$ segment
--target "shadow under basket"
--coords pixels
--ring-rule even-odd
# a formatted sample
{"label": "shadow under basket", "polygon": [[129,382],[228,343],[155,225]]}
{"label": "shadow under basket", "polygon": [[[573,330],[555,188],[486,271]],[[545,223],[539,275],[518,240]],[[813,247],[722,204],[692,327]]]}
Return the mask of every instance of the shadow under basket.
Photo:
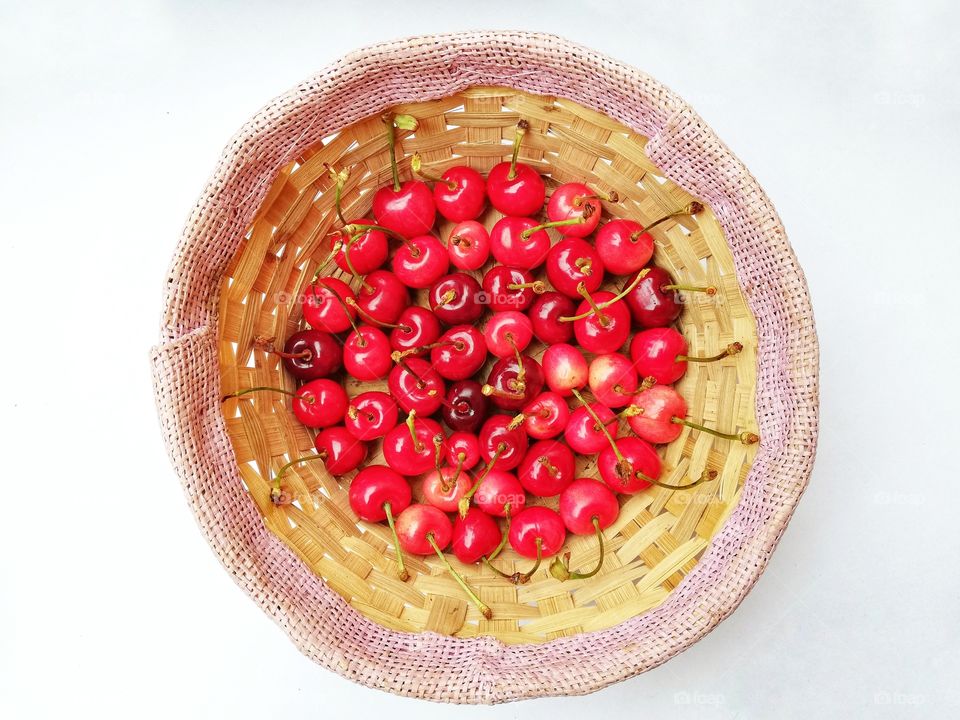
{"label": "shadow under basket", "polygon": [[[550,35],[496,32],[427,37],[389,43],[355,53],[268,105],[231,143],[188,223],[168,279],[162,343],[153,353],[157,401],[167,446],[203,532],[229,572],[311,659],[359,683],[405,695],[452,702],[489,703],[536,696],[586,693],[655,667],[695,642],[733,611],[761,574],[809,478],[817,436],[818,349],[806,284],[775,211],[749,172],[680,98],[641,72]],[[687,490],[650,489],[621,499],[620,518],[605,531],[606,559],[596,577],[559,582],[542,566],[526,585],[514,586],[484,566],[453,563],[493,612],[490,621],[477,612],[437,557],[407,557],[408,581],[398,578],[389,528],[357,521],[346,498],[353,473],[334,479],[320,463],[303,463],[284,472],[294,504],[274,506],[270,495],[275,475],[287,461],[313,452],[313,434],[296,421],[287,396],[268,392],[220,403],[222,395],[251,386],[296,387],[276,357],[255,347],[256,337],[285,338],[304,326],[299,299],[330,250],[329,233],[339,227],[328,165],[351,172],[341,197],[346,218],[369,217],[373,191],[391,178],[384,111],[414,115],[420,127],[396,137],[402,178],[410,177],[409,157],[417,151],[432,175],[462,163],[484,173],[509,156],[518,119],[530,123],[519,156],[546,177],[547,187],[578,180],[620,197],[603,205],[604,218],[627,217],[646,225],[697,200],[707,209],[657,225],[655,260],[683,284],[716,286],[716,296],[690,294],[677,325],[695,355],[711,355],[737,340],[744,352],[716,364],[692,364],[678,386],[692,416],[721,429],[758,430],[762,443],[750,447],[689,428],[660,450],[666,483],[683,484],[711,469],[717,478]],[[589,570],[599,559],[596,538],[568,536],[572,568]],[[496,564],[509,573],[530,563],[507,549]],[[595,457],[578,459],[578,476],[596,476]],[[346,380],[348,395],[387,387]],[[383,462],[378,442],[373,444],[366,464]],[[489,208],[481,219],[489,228],[501,215]],[[539,359],[545,347],[535,342],[526,352]],[[439,236],[447,239],[451,224],[439,222]],[[622,278],[609,281],[604,289],[620,290]],[[426,305],[424,292],[415,292],[413,302]]]}

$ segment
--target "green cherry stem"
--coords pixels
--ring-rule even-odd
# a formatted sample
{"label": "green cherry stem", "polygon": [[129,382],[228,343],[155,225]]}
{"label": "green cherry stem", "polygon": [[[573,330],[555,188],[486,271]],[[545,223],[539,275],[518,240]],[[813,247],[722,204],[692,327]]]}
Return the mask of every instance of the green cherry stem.
{"label": "green cherry stem", "polygon": [[428,532],[426,538],[433,549],[448,571],[464,591],[483,616],[488,620],[492,619],[493,614],[490,608],[484,603],[470,586],[466,582],[462,576],[452,566],[437,543],[433,532]]}
{"label": "green cherry stem", "polygon": [[445,180],[441,177],[430,174],[423,170],[422,165],[422,156],[416,151],[411,158],[411,168],[412,172],[430,182],[446,184],[448,190],[453,191],[457,190],[457,183],[452,180]]}
{"label": "green cherry stem", "polygon": [[559,557],[555,558],[550,567],[550,573],[553,577],[562,582],[571,579],[587,579],[596,575],[600,570],[604,561],[604,536],[599,524],[599,517],[593,516],[591,520],[595,531],[599,546],[600,558],[595,568],[588,572],[584,573],[570,571],[569,567],[570,553],[568,552],[564,554],[563,559]]}
{"label": "green cherry stem", "polygon": [[461,518],[465,518],[469,509],[472,498],[486,477],[499,459],[503,452],[507,451],[507,444],[501,441],[498,444],[495,452],[491,458],[479,475],[473,485],[464,497],[459,500],[458,507],[458,511]]}
{"label": "green cherry stem", "polygon": [[603,317],[602,310],[618,302],[624,298],[637,287],[642,280],[649,272],[649,268],[645,268],[638,273],[636,278],[630,283],[619,293],[610,299],[599,303],[595,303],[584,286],[582,292],[580,287],[583,283],[578,284],[577,289],[590,305],[591,309],[581,314],[573,316],[562,316],[557,319],[561,322],[572,322],[586,318],[594,314]]}
{"label": "green cherry stem", "polygon": [[517,177],[516,168],[520,149],[523,137],[529,129],[529,124],[526,120],[520,119],[517,124],[515,136],[513,142],[511,159],[509,171],[507,175],[507,180],[513,180]]}
{"label": "green cherry stem", "polygon": [[298,397],[296,392],[281,388],[266,386],[255,386],[224,395],[221,399],[221,403],[229,399],[241,397],[251,393],[264,391],[280,393],[293,397]]}
{"label": "green cherry stem", "polygon": [[734,356],[740,353],[743,349],[743,345],[739,342],[735,342],[730,344],[721,352],[716,355],[709,357],[698,357],[682,354],[677,356],[675,362],[695,362],[706,363],[719,361],[727,357]]}
{"label": "green cherry stem", "polygon": [[396,559],[399,579],[405,583],[409,578],[409,574],[405,567],[404,559],[396,529],[395,522],[390,502],[386,502],[382,505],[386,515],[387,522],[391,532],[396,553]]}
{"label": "green cherry stem", "polygon": [[695,215],[703,211],[704,207],[700,202],[693,201],[681,209],[660,218],[644,228],[641,233],[645,233],[660,224],[673,218],[684,215]]}
{"label": "green cherry stem", "polygon": [[759,436],[753,432],[745,431],[738,433],[724,433],[686,419],[674,416],[670,419],[673,424],[680,424],[727,440],[738,441],[745,445],[755,444],[759,442]]}
{"label": "green cherry stem", "polygon": [[575,217],[543,223],[539,225],[523,230],[520,234],[521,238],[528,239],[532,234],[541,230],[552,228],[582,224],[593,215],[594,211],[593,206],[587,204],[584,208],[581,214]]}
{"label": "green cherry stem", "polygon": [[305,456],[291,460],[282,466],[275,476],[273,482],[273,487],[271,491],[271,499],[274,503],[278,503],[282,495],[281,484],[281,479],[288,469],[295,465],[318,460],[325,461],[327,457],[325,451],[317,454]]}

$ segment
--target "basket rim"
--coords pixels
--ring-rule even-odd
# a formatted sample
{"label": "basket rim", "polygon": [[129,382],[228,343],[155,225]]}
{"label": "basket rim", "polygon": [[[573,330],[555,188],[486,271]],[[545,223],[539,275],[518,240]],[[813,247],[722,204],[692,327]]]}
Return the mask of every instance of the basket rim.
{"label": "basket rim", "polygon": [[[587,693],[656,667],[702,638],[737,607],[762,573],[810,478],[818,431],[819,350],[806,282],[774,207],[747,169],[680,97],[644,73],[575,43],[548,34],[496,31],[423,36],[374,45],[352,53],[269,103],[230,141],[185,228],[168,273],[160,344],[152,352],[156,401],[169,454],[206,539],[236,582],[284,629],[302,652],[326,668],[363,684],[399,694],[451,702],[490,703],[537,696]],[[440,98],[479,85],[510,87],[530,93],[563,97],[608,116],[647,138],[647,156],[667,177],[711,206],[727,237],[742,290],[758,324],[756,413],[763,441],[745,484],[743,497],[694,568],[661,606],[612,628],[532,645],[507,645],[494,638],[459,639],[430,633],[413,634],[389,630],[363,617],[300,562],[262,523],[244,492],[219,406],[216,337],[219,278],[278,170],[305,147],[349,124],[328,111],[345,86],[361,89],[368,96],[354,122],[398,104]],[[308,123],[295,142],[277,143],[291,117]],[[563,86],[544,69],[563,67]],[[537,679],[545,664],[555,668],[548,682]],[[196,386],[197,397],[182,397],[184,384]],[[423,80],[424,69],[433,72],[432,84]],[[235,511],[224,526],[223,512]]]}

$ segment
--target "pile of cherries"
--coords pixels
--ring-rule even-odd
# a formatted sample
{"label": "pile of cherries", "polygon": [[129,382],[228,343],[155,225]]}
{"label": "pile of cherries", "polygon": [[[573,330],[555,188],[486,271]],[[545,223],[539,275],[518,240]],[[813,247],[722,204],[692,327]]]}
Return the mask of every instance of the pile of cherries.
{"label": "pile of cherries", "polygon": [[[618,494],[633,495],[653,485],[684,490],[717,475],[712,470],[681,486],[661,483],[662,464],[653,445],[674,441],[685,426],[749,444],[759,440],[753,433],[722,434],[687,419],[684,398],[672,387],[692,361],[709,362],[740,352],[737,342],[713,358],[691,358],[684,337],[672,326],[682,309],[680,291],[714,294],[716,289],[679,286],[661,267],[649,265],[655,246],[648,229],[629,219],[611,219],[601,226],[602,202],[619,201],[576,182],[562,183],[551,193],[542,222],[547,186],[534,168],[517,160],[527,123],[519,122],[511,160],[492,167],[486,179],[468,166],[449,167],[439,178],[428,174],[415,154],[410,167],[419,178],[401,182],[394,152],[396,129],[416,130],[414,117],[385,115],[393,179],[373,195],[372,218],[345,220],[339,202],[348,173],[329,170],[336,184],[336,208],[341,227],[330,236],[330,253],[302,298],[302,311],[309,328],[292,334],[278,351],[269,339],[257,338],[258,347],[281,357],[288,372],[303,383],[296,391],[248,387],[230,398],[265,389],[292,395],[292,411],[306,427],[316,429],[316,455],[294,459],[277,473],[271,498],[280,505],[293,500],[280,479],[292,464],[319,459],[333,476],[343,476],[363,466],[373,442],[380,442],[385,465],[365,465],[350,482],[349,503],[361,521],[388,523],[394,539],[399,576],[408,579],[402,554],[437,555],[485,617],[492,613],[443,555],[448,546],[461,563],[484,562],[513,583],[525,583],[545,558],[556,556],[549,570],[559,580],[592,577],[603,564],[603,533],[619,516]],[[600,562],[588,573],[569,570],[569,553],[560,558],[567,534],[595,534],[600,544]],[[492,564],[507,542],[519,555],[536,561],[528,572],[507,574]],[[342,369],[356,381],[386,383],[389,392],[374,389],[349,397],[337,375]],[[595,456],[598,478],[577,477],[577,456]],[[504,216],[489,231],[477,221],[489,203]],[[445,242],[433,234],[437,214],[454,224]],[[547,346],[540,363],[525,352],[535,338]],[[619,293],[599,289],[610,276],[624,276]],[[411,303],[410,288],[427,290],[427,307]],[[351,282],[321,274],[334,261]],[[527,500],[559,496],[558,511]],[[700,212],[702,205],[693,204],[661,219]],[[413,503],[412,479],[419,479],[421,503]],[[562,238],[553,244],[546,229],[554,228]],[[633,434],[621,435],[620,420],[624,418]]]}

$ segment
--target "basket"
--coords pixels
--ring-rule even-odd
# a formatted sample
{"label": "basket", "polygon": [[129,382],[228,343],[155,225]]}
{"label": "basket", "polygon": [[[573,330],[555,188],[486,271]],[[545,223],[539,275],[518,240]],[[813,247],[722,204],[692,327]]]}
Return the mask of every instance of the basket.
{"label": "basket", "polygon": [[[774,209],[751,175],[682,100],[646,75],[575,44],[544,34],[491,32],[426,37],[384,44],[355,53],[271,103],[243,128],[228,148],[186,227],[167,281],[162,342],[152,354],[157,405],[168,450],[202,530],[225,567],[307,656],[352,680],[399,694],[449,702],[492,703],[537,696],[587,693],[657,666],[704,636],[736,607],[761,574],[809,478],[817,437],[818,348],[806,284]],[[337,226],[327,165],[351,168],[342,203],[349,218],[369,212],[372,191],[390,177],[387,141],[380,115],[387,110],[415,115],[420,127],[397,137],[404,174],[415,151],[434,174],[464,161],[483,173],[508,156],[517,119],[530,122],[520,157],[547,177],[548,186],[576,179],[621,196],[603,212],[648,223],[698,199],[707,210],[656,226],[656,260],[682,282],[715,285],[717,298],[690,299],[678,324],[695,352],[711,353],[736,339],[745,351],[717,365],[692,365],[678,387],[695,416],[725,428],[759,429],[761,444],[748,447],[689,429],[661,450],[669,483],[715,469],[717,479],[680,492],[655,487],[623,501],[618,521],[605,531],[608,553],[601,572],[592,579],[559,583],[543,569],[524,586],[510,585],[482,566],[456,565],[495,613],[488,621],[473,608],[436,558],[409,558],[410,580],[397,578],[388,529],[356,521],[346,500],[350,476],[337,481],[316,463],[298,466],[285,475],[299,502],[277,507],[270,500],[271,480],[282,464],[311,450],[314,438],[295,419],[284,396],[268,393],[221,404],[222,395],[247,386],[294,386],[276,359],[256,347],[257,336],[284,338],[302,326],[298,298],[329,249],[323,240]],[[573,567],[589,567],[599,558],[593,538],[571,538],[567,543]],[[501,562],[507,570],[523,564],[509,551]],[[592,474],[591,461],[581,459],[580,474]],[[489,227],[500,215],[490,209],[483,219]]]}

